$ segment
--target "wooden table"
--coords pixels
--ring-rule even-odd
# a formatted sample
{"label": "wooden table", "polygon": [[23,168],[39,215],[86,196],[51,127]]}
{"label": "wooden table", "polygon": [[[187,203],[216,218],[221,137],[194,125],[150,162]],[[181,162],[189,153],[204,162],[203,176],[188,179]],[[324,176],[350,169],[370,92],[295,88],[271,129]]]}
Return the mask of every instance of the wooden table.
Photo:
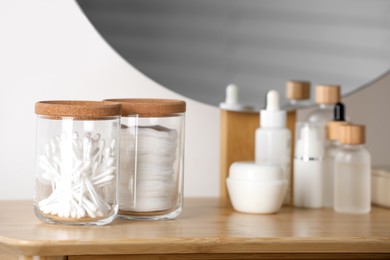
{"label": "wooden table", "polygon": [[334,213],[331,209],[308,210],[284,208],[278,214],[268,215],[250,215],[237,213],[230,209],[222,207],[217,199],[186,199],[184,210],[176,220],[164,221],[135,221],[117,220],[110,225],[99,227],[76,227],[52,225],[42,223],[34,216],[31,201],[0,201],[0,260],[17,259],[67,259],[71,260],[102,259],[259,259],[327,259],[332,258],[363,259],[390,259],[390,209],[374,208],[369,215],[350,215]]}

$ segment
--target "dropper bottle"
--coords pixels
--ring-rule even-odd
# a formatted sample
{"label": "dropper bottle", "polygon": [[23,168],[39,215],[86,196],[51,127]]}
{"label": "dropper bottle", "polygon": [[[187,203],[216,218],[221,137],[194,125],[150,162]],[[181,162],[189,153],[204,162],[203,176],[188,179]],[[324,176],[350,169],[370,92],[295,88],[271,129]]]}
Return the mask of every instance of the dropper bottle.
{"label": "dropper bottle", "polygon": [[325,124],[329,121],[331,121],[333,117],[333,112],[335,104],[340,101],[340,85],[317,85],[316,90],[316,102],[319,106],[309,115],[308,120],[310,122],[316,122],[320,123]]}
{"label": "dropper bottle", "polygon": [[256,163],[261,163],[279,165],[283,170],[284,177],[288,182],[288,189],[284,204],[289,204],[290,198],[290,149],[291,135],[290,131],[286,126],[286,111],[280,109],[279,100],[279,94],[276,90],[271,90],[267,93],[266,100],[266,109],[261,110],[260,115],[260,127],[256,131],[255,155]]}
{"label": "dropper bottle", "polygon": [[334,115],[333,120],[328,122],[326,126],[326,135],[327,143],[325,146],[325,160],[324,181],[323,185],[324,191],[324,207],[333,207],[334,180],[334,162],[337,151],[339,147],[338,135],[339,137],[339,126],[347,124],[345,117],[345,107],[343,103],[339,102],[334,106]]}
{"label": "dropper bottle", "polygon": [[334,188],[334,208],[336,212],[359,214],[364,214],[370,212],[371,208],[371,162],[370,155],[367,149],[364,148],[365,138],[365,125],[359,125],[347,124],[339,127],[339,138],[340,146],[337,151],[335,159]]}

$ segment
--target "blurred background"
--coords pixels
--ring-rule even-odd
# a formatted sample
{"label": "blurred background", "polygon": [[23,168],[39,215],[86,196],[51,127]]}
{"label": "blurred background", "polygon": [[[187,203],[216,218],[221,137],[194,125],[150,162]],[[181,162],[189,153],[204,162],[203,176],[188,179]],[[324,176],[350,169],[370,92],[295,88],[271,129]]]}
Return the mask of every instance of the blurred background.
{"label": "blurred background", "polygon": [[273,88],[283,92],[286,80],[297,79],[312,81],[313,85],[320,83],[341,85],[343,94],[349,94],[368,84],[388,71],[390,67],[390,2],[379,0],[330,0],[326,1],[312,0],[195,0],[77,0],[83,11],[101,35],[118,53],[139,70],[164,86],[176,92],[202,102],[215,106],[219,105],[225,87],[230,83],[236,83],[240,88],[241,101],[262,108],[264,101],[263,97],[268,90]]}
{"label": "blurred background", "polygon": [[[230,57],[225,68],[221,70],[221,74],[210,73],[213,77],[222,79],[212,84],[217,85],[217,89],[213,91],[215,95],[210,101],[184,94],[173,87],[181,85],[190,86],[192,90],[205,88],[210,85],[192,69],[188,72],[178,69],[169,70],[170,64],[159,63],[148,73],[143,64],[126,60],[125,55],[111,46],[93,26],[75,1],[47,0],[30,1],[26,0],[2,0],[0,4],[0,30],[1,34],[0,49],[0,108],[2,112],[2,120],[0,130],[0,199],[31,199],[33,191],[35,149],[35,122],[34,105],[36,101],[52,99],[94,99],[99,100],[107,98],[135,97],[178,98],[187,100],[185,172],[185,196],[219,196],[219,110],[216,105],[224,99],[224,87],[232,81],[246,80],[246,76],[227,77],[236,71]],[[345,98],[348,116],[355,122],[367,125],[367,146],[371,153],[374,164],[390,164],[390,118],[390,75],[381,73],[388,70],[390,66],[360,84],[367,87]],[[357,69],[359,59],[378,59],[389,66],[388,49],[375,49],[375,46],[368,46],[366,50],[360,49],[344,50],[335,56],[339,56],[346,52],[356,63],[348,75],[362,76]],[[279,70],[286,78],[278,79],[278,83],[266,85],[266,88],[278,87],[283,90],[289,69]],[[148,52],[139,50],[134,57],[152,59],[150,63],[154,64],[158,56]],[[151,71],[168,73],[182,79],[175,84],[169,82],[168,77],[154,75]],[[358,27],[376,33],[364,19],[356,21]],[[167,6],[160,4],[155,13],[171,10]],[[139,34],[148,33],[147,29],[134,26],[134,30],[140,30]],[[257,71],[243,67],[237,71],[257,73]],[[136,22],[140,14],[137,10],[131,17]],[[257,90],[255,99],[262,100],[261,90]],[[382,25],[381,29],[390,32],[389,23]],[[205,19],[204,24],[197,21],[197,25],[207,27],[209,23]],[[135,42],[128,44],[142,47],[145,43]],[[222,49],[229,54],[235,52],[227,47]],[[300,111],[300,117],[304,118],[308,110]],[[206,61],[215,67],[211,61],[218,62],[210,57]],[[310,69],[311,63],[305,60],[304,64]],[[253,85],[242,81],[242,87]],[[193,61],[194,66],[202,67],[200,63]],[[114,16],[109,19],[121,19],[120,15]],[[286,48],[281,42],[278,48]],[[173,45],[173,51],[181,47]],[[247,52],[247,57],[256,52]],[[371,71],[372,66],[368,66],[366,71]],[[382,11],[388,14],[389,8]],[[276,68],[273,75],[279,74]],[[168,32],[160,31],[163,36]],[[255,81],[256,77],[248,77]],[[390,41],[390,37],[384,39]]]}

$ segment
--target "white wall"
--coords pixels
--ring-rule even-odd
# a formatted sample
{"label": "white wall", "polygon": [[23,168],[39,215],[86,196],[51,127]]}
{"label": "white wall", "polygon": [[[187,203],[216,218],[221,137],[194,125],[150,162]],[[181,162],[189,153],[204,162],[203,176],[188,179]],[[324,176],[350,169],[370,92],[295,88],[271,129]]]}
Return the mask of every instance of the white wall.
{"label": "white wall", "polygon": [[[106,98],[135,97],[184,98],[164,88],[143,75],[124,61],[100,38],[73,1],[55,0],[6,0],[0,2],[0,110],[2,114],[0,126],[0,199],[31,199],[33,191],[35,144],[35,124],[34,103],[39,100],[58,99],[93,99],[98,100]],[[218,109],[185,98],[188,103],[186,133],[185,188],[185,196],[218,196],[219,156],[219,114]],[[390,121],[387,116],[390,111],[389,93],[390,75],[374,86],[346,99],[352,118],[369,124],[369,146],[377,163],[387,163],[390,147],[389,138],[385,138],[390,131]]]}
{"label": "white wall", "polygon": [[[0,47],[0,110],[2,114],[0,126],[0,199],[27,199],[32,198],[33,189],[35,148],[35,122],[34,105],[36,101],[55,99],[91,99],[100,100],[105,98],[138,97],[185,98],[166,89],[144,76],[118,56],[100,37],[95,31],[73,1],[53,0],[9,0],[0,2],[0,30],[1,34]],[[218,152],[219,144],[217,128],[219,118],[218,109],[187,99],[185,173],[185,196],[218,196]]]}

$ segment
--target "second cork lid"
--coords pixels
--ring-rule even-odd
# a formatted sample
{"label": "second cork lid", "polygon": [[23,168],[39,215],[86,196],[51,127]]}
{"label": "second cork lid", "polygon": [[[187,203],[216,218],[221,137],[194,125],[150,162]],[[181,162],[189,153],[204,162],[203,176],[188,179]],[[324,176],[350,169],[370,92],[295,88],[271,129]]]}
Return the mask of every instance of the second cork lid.
{"label": "second cork lid", "polygon": [[310,82],[306,81],[292,81],[292,80],[287,82],[286,87],[286,95],[287,99],[294,100],[305,100],[310,98]]}
{"label": "second cork lid", "polygon": [[340,86],[338,85],[317,85],[316,90],[316,103],[321,104],[333,104],[337,103],[340,99]]}
{"label": "second cork lid", "polygon": [[346,125],[341,125],[338,127],[339,131],[338,136],[339,134],[338,139],[341,144],[353,144],[351,145],[364,144],[365,142],[365,127],[364,125],[350,124],[344,124]]}
{"label": "second cork lid", "polygon": [[106,101],[116,102],[122,104],[122,116],[127,116],[136,114],[142,117],[163,117],[178,113],[184,113],[186,110],[186,105],[185,101],[181,100],[169,99],[157,99],[149,98],[151,99],[135,98],[125,98],[123,99],[107,99]]}

